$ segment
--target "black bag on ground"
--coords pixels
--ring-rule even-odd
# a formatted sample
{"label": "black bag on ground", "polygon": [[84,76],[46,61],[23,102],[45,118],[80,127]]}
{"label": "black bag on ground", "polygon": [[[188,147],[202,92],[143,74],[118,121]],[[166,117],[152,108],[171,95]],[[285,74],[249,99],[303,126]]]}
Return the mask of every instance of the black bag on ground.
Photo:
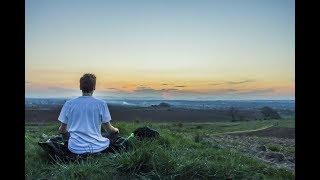
{"label": "black bag on ground", "polygon": [[48,139],[46,142],[38,142],[38,144],[44,151],[48,153],[52,160],[72,161],[79,159],[82,159],[87,157],[90,155],[95,155],[113,153],[118,152],[118,151],[127,149],[129,147],[129,143],[126,138],[117,135],[108,136],[109,135],[105,134],[102,135],[110,139],[110,145],[107,149],[97,153],[88,153],[80,154],[80,155],[72,153],[68,148],[68,139],[64,139],[62,135],[58,135]]}
{"label": "black bag on ground", "polygon": [[160,137],[160,136],[159,132],[154,129],[151,128],[147,126],[146,127],[142,127],[138,128],[134,131],[134,136],[140,140],[145,139],[156,139]]}
{"label": "black bag on ground", "polygon": [[67,161],[73,158],[70,151],[69,152],[68,146],[63,139],[61,135],[60,135],[48,139],[46,142],[38,142],[38,144],[44,151],[48,153],[50,157],[54,160],[58,160]]}
{"label": "black bag on ground", "polygon": [[[46,142],[38,142],[38,144],[44,151],[48,153],[53,160],[72,161],[77,159],[81,159],[89,156],[90,155],[101,154],[99,153],[95,153],[93,154],[87,153],[79,155],[72,153],[68,148],[68,142],[69,134],[64,134],[66,135],[58,135],[48,139]],[[130,138],[125,138],[118,135],[120,134],[114,134],[102,133],[102,136],[107,137],[110,141],[110,146],[105,150],[101,152],[104,153],[112,153],[117,152],[121,150],[125,150],[129,148],[130,144],[131,143],[127,140]],[[160,135],[158,131],[147,126],[146,127],[142,127],[138,128],[133,132],[134,136],[135,137],[140,140],[147,139],[155,139],[159,138]]]}

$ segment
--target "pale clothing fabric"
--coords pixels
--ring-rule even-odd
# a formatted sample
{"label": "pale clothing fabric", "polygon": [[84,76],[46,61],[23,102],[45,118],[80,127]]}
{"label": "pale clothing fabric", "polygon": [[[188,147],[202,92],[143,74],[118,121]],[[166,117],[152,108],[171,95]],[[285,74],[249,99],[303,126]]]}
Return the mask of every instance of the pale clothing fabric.
{"label": "pale clothing fabric", "polygon": [[70,151],[77,154],[90,153],[94,153],[99,152],[109,147],[110,141],[108,138],[102,137],[101,132],[101,123],[109,122],[111,120],[111,116],[106,102],[102,100],[97,99],[91,96],[81,96],[67,101],[66,101],[62,108],[58,120],[63,123],[67,124],[67,129],[70,134],[70,138],[68,143],[68,147]]}

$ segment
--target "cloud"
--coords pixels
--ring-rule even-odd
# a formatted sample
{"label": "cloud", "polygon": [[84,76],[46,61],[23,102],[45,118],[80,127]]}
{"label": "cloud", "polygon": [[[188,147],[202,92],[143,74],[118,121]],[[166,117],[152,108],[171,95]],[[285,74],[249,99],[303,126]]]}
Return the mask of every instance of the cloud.
{"label": "cloud", "polygon": [[222,85],[224,83],[211,83],[213,84],[208,84],[211,85]]}
{"label": "cloud", "polygon": [[188,87],[183,85],[179,85],[177,86],[173,86],[176,87]]}
{"label": "cloud", "polygon": [[210,91],[202,92],[187,90],[183,90],[172,91],[170,92],[174,92],[176,96],[191,97],[211,96],[231,95],[238,93],[241,90],[235,89],[222,89],[218,90],[214,90]]}
{"label": "cloud", "polygon": [[142,90],[147,89],[145,90],[150,89],[154,90],[152,88],[143,86],[140,86],[139,88],[138,86],[136,90]]}
{"label": "cloud", "polygon": [[114,90],[118,90],[120,89],[114,88],[108,88],[107,89]]}
{"label": "cloud", "polygon": [[139,87],[135,90],[133,91],[135,92],[139,92],[137,93],[142,92],[157,92],[158,90],[150,88]]}
{"label": "cloud", "polygon": [[173,88],[169,88],[167,89],[160,89],[163,91],[175,91],[180,89]]}
{"label": "cloud", "polygon": [[255,98],[266,95],[267,93],[271,93],[275,90],[268,88],[270,89],[257,89],[249,90],[234,88],[228,88],[208,91],[204,92],[202,91],[180,90],[176,88],[168,88],[158,89],[150,88],[136,87],[138,88],[131,92],[122,90],[112,91],[105,91],[100,95],[107,95],[125,97],[147,97],[170,99],[200,98],[207,99],[235,99],[239,98],[250,99]]}
{"label": "cloud", "polygon": [[255,80],[246,80],[242,81],[228,81],[225,83],[230,84],[243,84],[244,83],[255,82]]}
{"label": "cloud", "polygon": [[274,89],[270,88],[266,88],[268,89],[259,89],[249,90],[233,89],[224,89],[212,91],[206,93],[206,94],[219,95],[224,94],[241,95],[256,95],[268,93],[274,92]]}
{"label": "cloud", "polygon": [[202,91],[181,90],[177,91],[173,91],[174,93],[174,98],[179,99],[230,99],[260,99],[269,95],[267,94],[271,95],[270,93],[274,92],[274,89],[268,88],[270,89],[256,89],[250,90],[234,88],[227,88],[225,89],[213,90],[204,92]]}
{"label": "cloud", "polygon": [[29,81],[25,81],[25,84],[32,83]]}
{"label": "cloud", "polygon": [[105,90],[100,90],[102,91],[97,90],[95,93],[96,95],[101,96],[106,96],[106,95],[110,96],[127,97],[144,97],[163,98],[172,98],[178,90],[179,89],[173,88],[153,89],[153,88],[141,86],[137,86],[135,90],[131,91],[125,91],[120,89],[114,88],[108,88]]}
{"label": "cloud", "polygon": [[164,98],[168,99],[169,98],[173,98],[177,92],[179,90],[175,88],[156,89],[150,88],[144,88],[138,87],[135,91],[134,89],[134,94],[138,96],[151,96]]}
{"label": "cloud", "polygon": [[135,86],[139,89],[147,89],[151,88],[147,85],[142,84],[141,85],[137,85]]}
{"label": "cloud", "polygon": [[248,79],[250,80],[236,81],[224,81],[208,84],[211,85],[226,85],[224,84],[230,85],[241,84],[253,82],[257,82],[254,80],[252,80]]}
{"label": "cloud", "polygon": [[245,91],[238,93],[239,94],[243,95],[247,94],[252,95],[262,94],[274,92],[274,89],[270,88],[266,89],[260,89]]}
{"label": "cloud", "polygon": [[218,90],[209,92],[210,93],[214,93],[218,94],[223,93],[232,93],[240,91],[237,89],[220,89],[222,90]]}

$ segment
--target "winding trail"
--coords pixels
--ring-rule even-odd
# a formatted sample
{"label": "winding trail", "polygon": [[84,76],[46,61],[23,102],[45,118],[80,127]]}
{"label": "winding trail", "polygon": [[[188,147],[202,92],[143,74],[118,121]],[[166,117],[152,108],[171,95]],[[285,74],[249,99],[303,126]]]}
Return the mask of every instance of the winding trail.
{"label": "winding trail", "polygon": [[238,131],[233,131],[229,132],[217,133],[211,135],[223,135],[230,134],[239,133],[243,133],[252,132],[259,131],[269,128],[273,127],[277,125],[278,124],[274,123],[271,125],[267,126],[257,129],[246,130]]}

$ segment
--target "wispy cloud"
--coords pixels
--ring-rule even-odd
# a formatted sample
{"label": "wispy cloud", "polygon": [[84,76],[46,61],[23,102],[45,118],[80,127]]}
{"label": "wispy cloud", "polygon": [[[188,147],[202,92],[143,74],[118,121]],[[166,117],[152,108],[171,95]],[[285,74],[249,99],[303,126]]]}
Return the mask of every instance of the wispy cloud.
{"label": "wispy cloud", "polygon": [[179,90],[175,88],[165,88],[161,89],[145,88],[138,87],[133,93],[138,96],[153,96],[155,97],[169,99],[174,98],[175,95]]}
{"label": "wispy cloud", "polygon": [[25,85],[26,84],[32,83],[29,81],[25,81]]}
{"label": "wispy cloud", "polygon": [[255,82],[255,80],[246,80],[242,81],[228,81],[225,83],[230,84],[243,84],[244,83]]}
{"label": "wispy cloud", "polygon": [[141,85],[137,85],[135,86],[139,89],[146,89],[150,88],[148,85],[144,84],[139,84]]}
{"label": "wispy cloud", "polygon": [[182,99],[186,98],[186,97],[190,98],[191,97],[194,99],[255,99],[263,97],[274,91],[274,89],[259,89],[249,90],[233,88],[226,88],[228,89],[210,90],[212,91],[200,92],[196,91],[184,90],[174,91],[174,94],[175,98]]}
{"label": "wispy cloud", "polygon": [[240,91],[237,89],[222,89],[220,90],[213,91],[210,93],[220,93],[218,94],[223,93],[232,93]]}
{"label": "wispy cloud", "polygon": [[177,86],[173,86],[176,87],[188,87],[183,85],[179,85]]}
{"label": "wispy cloud", "polygon": [[224,83],[210,83],[212,84],[208,84],[211,85],[222,85]]}
{"label": "wispy cloud", "polygon": [[136,90],[133,91],[136,93],[160,93],[170,91],[174,91],[179,90],[174,88],[161,89],[145,88],[138,87]]}
{"label": "wispy cloud", "polygon": [[249,94],[253,95],[262,94],[274,92],[274,89],[270,88],[266,88],[268,89],[258,89],[246,91],[239,92],[238,94],[245,95],[243,94],[247,94],[251,95]]}
{"label": "wispy cloud", "polygon": [[206,93],[208,94],[212,94],[216,95],[221,94],[226,94],[243,95],[256,95],[269,93],[274,92],[274,89],[270,88],[266,88],[268,89],[255,89],[251,90],[235,89],[224,89],[216,90],[208,92]]}
{"label": "wispy cloud", "polygon": [[173,88],[169,88],[167,89],[160,89],[163,91],[175,91],[180,89]]}
{"label": "wispy cloud", "polygon": [[236,81],[222,81],[218,82],[220,81],[214,83],[208,84],[211,85],[230,85],[241,84],[253,82],[256,82],[256,80],[253,80],[249,79],[251,80]]}
{"label": "wispy cloud", "polygon": [[142,88],[140,87],[135,90],[133,91],[138,93],[145,92],[157,92],[158,90],[150,88]]}
{"label": "wispy cloud", "polygon": [[114,88],[108,88],[107,89],[114,90],[118,90],[120,89]]}

